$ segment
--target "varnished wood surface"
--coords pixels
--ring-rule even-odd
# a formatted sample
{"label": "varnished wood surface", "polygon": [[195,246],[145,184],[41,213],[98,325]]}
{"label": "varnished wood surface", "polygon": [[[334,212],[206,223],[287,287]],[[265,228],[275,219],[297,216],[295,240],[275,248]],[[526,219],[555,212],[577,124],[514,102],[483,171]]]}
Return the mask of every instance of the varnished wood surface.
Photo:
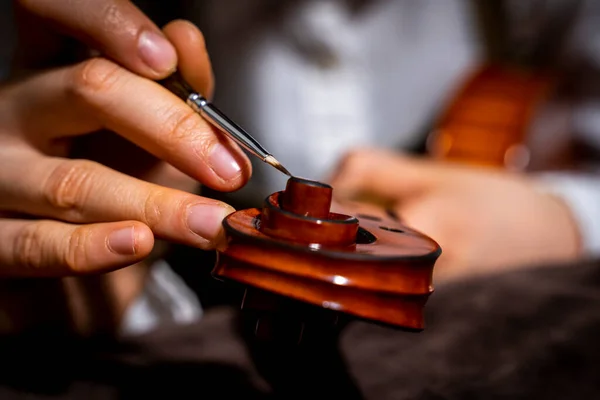
{"label": "varnished wood surface", "polygon": [[537,114],[556,89],[556,76],[550,72],[502,65],[486,64],[476,70],[468,76],[438,120],[436,128],[429,140],[429,151],[434,158],[461,162],[475,165],[497,167],[518,170],[528,169],[532,152],[545,151],[540,148],[531,149],[532,141],[528,136]]}
{"label": "varnished wood surface", "polygon": [[[218,261],[213,273],[218,277],[232,280],[248,286],[324,308],[349,314],[360,318],[409,329],[420,329],[424,328],[423,307],[433,290],[432,275],[434,265],[441,252],[439,245],[433,240],[410,228],[384,213],[373,215],[358,207],[335,205],[336,212],[331,212],[332,187],[320,183],[291,177],[285,191],[274,193],[266,199],[263,209],[249,209],[236,212],[225,218],[224,225],[228,238],[228,248],[219,254]],[[353,211],[363,211],[354,216]]]}

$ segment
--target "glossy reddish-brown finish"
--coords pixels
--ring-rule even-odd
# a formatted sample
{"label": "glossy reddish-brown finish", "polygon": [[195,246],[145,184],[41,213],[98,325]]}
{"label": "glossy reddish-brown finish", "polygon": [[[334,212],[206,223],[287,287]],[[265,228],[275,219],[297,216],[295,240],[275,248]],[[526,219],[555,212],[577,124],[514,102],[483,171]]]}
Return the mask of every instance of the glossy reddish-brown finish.
{"label": "glossy reddish-brown finish", "polygon": [[319,182],[315,182],[295,177],[293,177],[288,180],[285,190],[280,198],[280,202],[281,208],[291,213],[306,217],[329,219],[333,190],[331,186]]}
{"label": "glossy reddish-brown finish", "polygon": [[[292,177],[285,191],[276,193],[268,197],[262,210],[250,209],[236,212],[225,218],[224,225],[228,238],[228,245],[225,251],[219,253],[218,261],[213,273],[218,277],[230,279],[255,288],[324,308],[395,326],[414,329],[423,329],[423,308],[432,290],[432,275],[434,264],[442,251],[436,242],[402,224],[384,213],[364,215],[360,207],[335,205],[335,213],[331,211],[331,190],[329,186]],[[327,215],[319,218],[308,215]]]}
{"label": "glossy reddish-brown finish", "polygon": [[429,151],[435,158],[444,159],[471,164],[516,169],[527,168],[527,164],[519,165],[518,152],[530,151],[527,134],[537,111],[543,103],[551,94],[554,87],[554,76],[548,73],[498,65],[484,65],[467,78],[464,85],[457,92],[449,106],[441,116],[429,143]]}
{"label": "glossy reddish-brown finish", "polygon": [[325,247],[341,247],[350,246],[354,244],[358,228],[358,219],[340,214],[328,212],[328,218],[313,218],[293,213],[279,206],[279,200],[284,193],[276,193],[268,197],[261,213],[259,231],[271,237],[292,241],[296,243],[310,244],[314,246]]}

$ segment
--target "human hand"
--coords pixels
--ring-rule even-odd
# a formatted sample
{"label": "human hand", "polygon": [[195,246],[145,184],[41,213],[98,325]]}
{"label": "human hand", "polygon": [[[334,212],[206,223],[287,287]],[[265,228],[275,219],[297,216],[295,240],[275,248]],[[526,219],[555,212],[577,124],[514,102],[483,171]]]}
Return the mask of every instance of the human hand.
{"label": "human hand", "polygon": [[442,254],[436,266],[435,272],[437,280],[456,278],[471,274],[484,273],[547,262],[560,262],[577,257],[580,251],[579,246],[578,230],[568,208],[557,198],[537,190],[532,180],[526,176],[488,169],[476,169],[471,167],[408,157],[378,150],[363,150],[348,154],[331,180],[336,200],[340,202],[365,198],[373,199],[393,209],[406,224],[428,235],[438,242],[442,248]]}
{"label": "human hand", "polygon": [[[128,0],[80,0],[76,2],[61,0],[15,0],[14,5],[18,41],[13,62],[13,77],[26,75],[61,65],[70,64],[90,58],[90,53],[98,53],[137,74],[152,79],[164,78],[175,70],[178,62],[177,51],[169,39],[144,13]],[[154,158],[120,137],[109,134],[105,131],[100,134],[88,135],[84,138],[76,138],[72,156],[94,160],[146,181],[187,191],[195,191],[198,185],[196,181],[162,160]],[[207,97],[211,97],[213,89],[212,71],[201,34],[178,32],[183,51],[196,52],[197,58],[189,54],[183,60],[186,78],[199,85],[198,89]],[[134,166],[128,161],[135,156],[138,161]],[[109,148],[111,155],[106,157]]]}
{"label": "human hand", "polygon": [[[78,136],[103,129],[112,131],[193,178],[217,190],[227,191],[239,188],[248,180],[251,173],[249,160],[234,143],[215,133],[214,129],[176,97],[158,84],[131,72],[104,58],[95,58],[78,64],[48,71],[2,89],[0,95],[0,209],[7,218],[0,219],[0,276],[64,276],[108,271],[135,263],[147,256],[153,246],[154,236],[206,249],[213,248],[223,241],[221,221],[232,209],[226,204],[137,179],[96,162],[70,159]],[[167,26],[163,31],[178,51],[179,68],[193,86],[207,94],[212,88],[212,74],[201,33],[189,23],[178,21]],[[137,159],[130,159],[129,166],[137,166]]]}
{"label": "human hand", "polygon": [[[18,37],[19,41],[14,62],[15,69],[19,71],[45,69],[81,60],[70,59],[75,51],[86,55],[92,49],[137,74],[154,80],[164,78],[177,67],[177,55],[174,47],[157,26],[132,3],[127,0],[80,0],[76,1],[54,0],[16,0],[14,4]],[[195,73],[211,72],[204,69],[197,69]]]}

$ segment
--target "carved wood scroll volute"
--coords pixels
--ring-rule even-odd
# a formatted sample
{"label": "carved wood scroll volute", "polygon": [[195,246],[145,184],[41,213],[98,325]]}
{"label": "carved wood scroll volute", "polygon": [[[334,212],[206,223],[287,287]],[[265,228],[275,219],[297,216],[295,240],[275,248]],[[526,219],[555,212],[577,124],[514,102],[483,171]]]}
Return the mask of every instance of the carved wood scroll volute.
{"label": "carved wood scroll volute", "polygon": [[432,276],[434,264],[441,253],[439,245],[433,240],[410,228],[388,215],[363,215],[358,208],[346,208],[339,212],[332,212],[332,186],[295,177],[288,179],[285,191],[274,193],[266,199],[262,209],[255,208],[234,212],[223,221],[228,240],[227,250],[220,252],[213,274],[216,278],[232,280],[255,289],[363,319],[397,327],[419,330],[424,328],[423,308],[432,290]]}

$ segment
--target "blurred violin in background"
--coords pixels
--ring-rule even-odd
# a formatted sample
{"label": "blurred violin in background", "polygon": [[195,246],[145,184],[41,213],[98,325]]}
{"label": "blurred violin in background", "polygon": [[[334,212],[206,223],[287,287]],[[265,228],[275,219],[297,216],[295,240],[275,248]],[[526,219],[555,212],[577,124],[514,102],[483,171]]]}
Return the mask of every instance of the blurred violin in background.
{"label": "blurred violin in background", "polygon": [[[502,168],[515,171],[554,169],[569,166],[571,122],[569,104],[560,97],[563,81],[558,62],[560,47],[556,45],[567,37],[566,33],[579,8],[568,2],[556,5],[551,13],[540,13],[540,7],[549,5],[535,1],[523,2],[523,21],[516,25],[523,29],[518,32],[508,32],[506,20],[505,2],[473,1],[479,13],[480,28],[487,50],[485,61],[467,77],[441,114],[434,129],[428,137],[427,150],[431,157],[474,165]],[[552,15],[552,20],[544,19],[541,15]]]}

